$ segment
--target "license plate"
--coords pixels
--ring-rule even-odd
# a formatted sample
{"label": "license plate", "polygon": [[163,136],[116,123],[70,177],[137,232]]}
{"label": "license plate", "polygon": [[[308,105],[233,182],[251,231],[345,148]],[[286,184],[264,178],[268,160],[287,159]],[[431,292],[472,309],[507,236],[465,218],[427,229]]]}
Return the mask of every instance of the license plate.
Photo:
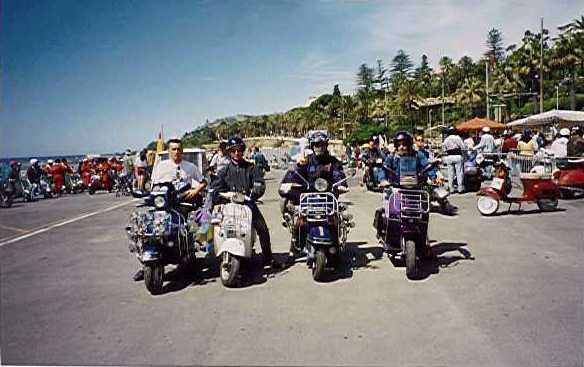
{"label": "license plate", "polygon": [[498,190],[502,190],[503,185],[504,181],[503,179],[499,178],[493,178],[493,179],[490,186],[495,189]]}

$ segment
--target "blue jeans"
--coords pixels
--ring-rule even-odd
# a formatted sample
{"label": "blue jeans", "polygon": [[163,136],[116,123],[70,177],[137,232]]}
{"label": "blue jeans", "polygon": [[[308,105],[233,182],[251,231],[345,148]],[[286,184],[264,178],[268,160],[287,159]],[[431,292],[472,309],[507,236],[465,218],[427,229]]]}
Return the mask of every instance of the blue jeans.
{"label": "blue jeans", "polygon": [[444,162],[446,163],[448,171],[448,178],[449,190],[451,193],[454,192],[454,179],[456,175],[458,192],[461,193],[464,191],[463,180],[463,159],[461,155],[449,155],[444,158]]}

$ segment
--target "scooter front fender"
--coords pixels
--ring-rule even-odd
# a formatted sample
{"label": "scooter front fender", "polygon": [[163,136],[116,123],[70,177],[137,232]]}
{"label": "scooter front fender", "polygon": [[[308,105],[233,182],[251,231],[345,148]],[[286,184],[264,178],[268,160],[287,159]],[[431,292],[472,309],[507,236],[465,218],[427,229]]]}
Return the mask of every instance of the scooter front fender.
{"label": "scooter front fender", "polygon": [[220,244],[216,252],[217,256],[221,256],[223,252],[227,252],[235,256],[242,257],[251,257],[251,247],[247,248],[245,244],[242,240],[234,238],[229,238]]}
{"label": "scooter front fender", "polygon": [[502,201],[502,196],[500,192],[497,190],[491,187],[482,187],[477,194],[477,196],[488,196],[500,201],[501,199]]}
{"label": "scooter front fender", "polygon": [[149,245],[145,245],[142,254],[140,258],[141,262],[144,263],[158,261],[161,259],[162,255],[160,249],[156,246]]}

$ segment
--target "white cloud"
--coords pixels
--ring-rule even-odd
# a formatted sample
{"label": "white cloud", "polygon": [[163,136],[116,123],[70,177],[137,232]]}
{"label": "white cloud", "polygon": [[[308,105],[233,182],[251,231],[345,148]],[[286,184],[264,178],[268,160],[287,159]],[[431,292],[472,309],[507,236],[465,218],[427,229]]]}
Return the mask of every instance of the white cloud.
{"label": "white cloud", "polygon": [[485,50],[485,42],[488,31],[492,28],[498,28],[503,34],[505,46],[520,42],[525,29],[538,30],[540,25],[540,18],[544,16],[544,26],[554,33],[558,25],[566,23],[582,13],[582,7],[575,1],[554,2],[543,0],[526,1],[522,0],[466,1],[443,0],[437,1],[390,3],[382,3],[373,10],[369,16],[357,21],[359,26],[364,32],[363,52],[378,55],[388,64],[398,49],[404,49],[412,58],[413,62],[418,63],[423,52],[429,57],[431,64],[436,65],[439,58],[444,55],[450,56],[455,61],[466,54],[476,60],[481,57]]}

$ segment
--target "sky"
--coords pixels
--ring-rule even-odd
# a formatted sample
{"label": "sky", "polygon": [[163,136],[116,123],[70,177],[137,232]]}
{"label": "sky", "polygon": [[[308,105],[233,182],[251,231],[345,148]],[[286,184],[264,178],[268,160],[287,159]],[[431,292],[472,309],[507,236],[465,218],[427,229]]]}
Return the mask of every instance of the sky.
{"label": "sky", "polygon": [[332,92],[334,84],[339,84],[342,94],[353,94],[355,87],[354,80],[359,64],[375,65],[378,58],[388,65],[399,49],[405,50],[416,65],[425,53],[433,66],[443,54],[456,61],[465,54],[477,60],[484,52],[487,32],[493,27],[502,31],[505,45],[519,42],[525,29],[538,30],[541,16],[546,27],[555,32],[557,27],[584,14],[584,5],[581,0],[401,1],[295,1],[273,0],[254,1],[136,0],[1,0],[0,5],[0,157],[26,157],[62,154],[104,153],[140,148],[156,138],[163,125],[165,137],[178,136],[214,119],[233,115],[281,112],[306,104],[309,97]]}

